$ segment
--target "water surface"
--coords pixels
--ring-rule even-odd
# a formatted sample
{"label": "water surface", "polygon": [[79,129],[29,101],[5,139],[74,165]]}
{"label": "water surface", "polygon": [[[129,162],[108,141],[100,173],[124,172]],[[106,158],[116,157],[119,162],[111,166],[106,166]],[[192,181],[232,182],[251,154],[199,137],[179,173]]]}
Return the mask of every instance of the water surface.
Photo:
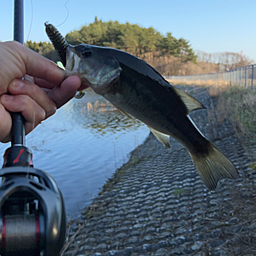
{"label": "water surface", "polygon": [[[32,150],[33,154],[33,161],[35,168],[41,169],[49,173],[57,182],[63,194],[66,206],[68,217],[73,218],[77,216],[82,208],[89,204],[98,193],[103,185],[123,163],[127,162],[131,151],[144,142],[149,133],[149,129],[143,124],[137,120],[132,119],[116,109],[103,98],[89,90],[81,100],[73,99],[60,109],[58,110],[56,114],[45,121],[40,125],[26,137],[26,146]],[[4,150],[10,146],[10,144],[0,144],[0,152],[4,153]]]}

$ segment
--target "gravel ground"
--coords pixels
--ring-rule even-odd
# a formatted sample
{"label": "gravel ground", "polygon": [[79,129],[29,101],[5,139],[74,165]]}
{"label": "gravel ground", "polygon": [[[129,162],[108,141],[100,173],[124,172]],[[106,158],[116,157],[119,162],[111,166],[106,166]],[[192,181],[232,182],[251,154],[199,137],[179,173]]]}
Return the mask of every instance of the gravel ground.
{"label": "gravel ground", "polygon": [[167,149],[150,134],[147,140],[132,153],[130,161],[117,171],[105,186],[101,194],[82,212],[81,219],[70,222],[68,239],[62,254],[67,256],[100,255],[104,256],[167,255],[256,255],[256,206],[255,202],[256,190],[256,169],[252,164],[255,160],[256,145],[237,137],[231,124],[226,120],[221,121],[216,110],[217,98],[211,98],[206,88],[192,87],[182,87],[204,104],[207,110],[197,110],[190,115],[202,133],[216,145],[235,165],[239,171],[241,179],[235,180],[222,180],[215,191],[209,191],[203,184],[195,168],[189,155],[182,145],[171,138],[171,150]]}

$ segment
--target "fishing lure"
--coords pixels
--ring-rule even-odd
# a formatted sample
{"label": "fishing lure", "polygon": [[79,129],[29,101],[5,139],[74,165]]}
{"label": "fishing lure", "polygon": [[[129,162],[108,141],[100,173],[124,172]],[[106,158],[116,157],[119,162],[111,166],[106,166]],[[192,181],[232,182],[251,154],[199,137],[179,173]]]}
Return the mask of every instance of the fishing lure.
{"label": "fishing lure", "polygon": [[53,25],[46,22],[45,24],[44,22],[46,32],[49,38],[58,54],[60,58],[63,65],[64,67],[66,64],[66,50],[68,46],[69,45],[65,39],[60,33]]}
{"label": "fishing lure", "polygon": [[[66,64],[66,52],[67,48],[69,45],[65,39],[60,33],[53,25],[46,22],[45,24],[44,22],[46,32],[49,38],[58,54],[60,58],[63,65],[64,67]],[[85,95],[85,92],[81,91],[80,91],[76,93],[75,98],[80,99]]]}

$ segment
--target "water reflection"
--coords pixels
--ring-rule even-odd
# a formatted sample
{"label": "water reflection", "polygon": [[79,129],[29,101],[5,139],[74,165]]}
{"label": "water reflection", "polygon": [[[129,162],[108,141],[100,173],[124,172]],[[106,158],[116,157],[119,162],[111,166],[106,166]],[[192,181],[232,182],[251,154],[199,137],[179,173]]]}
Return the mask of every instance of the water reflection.
{"label": "water reflection", "polygon": [[138,120],[127,115],[118,109],[105,99],[101,96],[97,95],[90,89],[87,89],[84,97],[80,100],[72,101],[72,103],[69,107],[71,108],[69,114],[69,118],[74,119],[81,125],[86,129],[93,133],[97,136],[104,135],[109,135],[114,134],[118,132],[125,131],[134,131],[138,129],[143,124]]}
{"label": "water reflection", "polygon": [[[47,172],[56,180],[63,194],[66,206],[67,213],[69,217],[74,218],[84,206],[90,203],[93,198],[97,195],[100,189],[113,172],[128,160],[128,155],[131,151],[145,140],[149,133],[149,129],[139,121],[131,119],[117,109],[103,98],[88,90],[82,99],[74,99],[57,111],[55,115],[46,120],[27,136],[26,141],[26,145],[33,151],[34,166]],[[0,154],[3,154],[5,149],[11,145],[7,144],[0,144]]]}

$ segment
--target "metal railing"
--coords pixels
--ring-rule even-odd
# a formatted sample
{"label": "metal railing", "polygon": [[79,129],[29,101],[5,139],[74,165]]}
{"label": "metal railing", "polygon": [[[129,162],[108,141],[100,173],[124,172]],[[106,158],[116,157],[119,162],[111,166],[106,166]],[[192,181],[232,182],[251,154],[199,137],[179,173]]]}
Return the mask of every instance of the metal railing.
{"label": "metal railing", "polygon": [[224,84],[243,86],[247,88],[253,88],[256,84],[256,64],[254,64],[250,65],[244,66],[229,70],[225,72],[211,73],[194,75],[174,76],[166,76],[165,78],[171,81],[171,82],[186,83],[197,83],[204,84],[204,83],[208,84],[209,82],[213,84],[217,83],[219,84],[223,83]]}

